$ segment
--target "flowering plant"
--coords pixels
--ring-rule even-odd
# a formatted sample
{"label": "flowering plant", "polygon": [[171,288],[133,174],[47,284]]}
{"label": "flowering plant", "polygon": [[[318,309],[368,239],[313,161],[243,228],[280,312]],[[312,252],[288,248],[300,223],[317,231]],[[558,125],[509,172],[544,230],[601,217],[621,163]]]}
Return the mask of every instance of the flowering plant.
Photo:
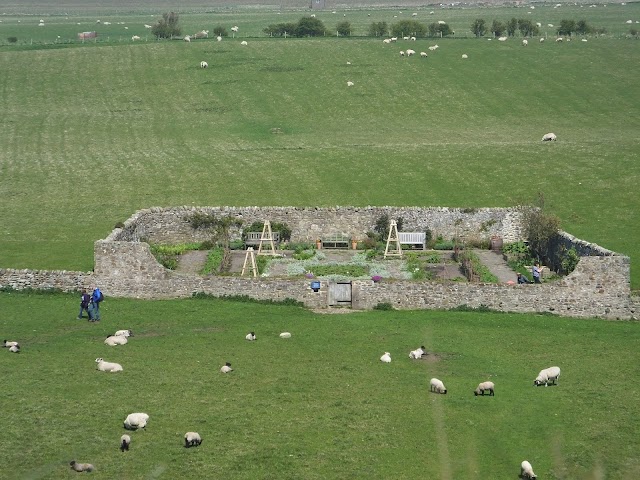
{"label": "flowering plant", "polygon": [[311,272],[307,272],[305,275],[305,277],[309,279],[314,278],[314,274]]}
{"label": "flowering plant", "polygon": [[372,281],[376,283],[380,281],[383,278],[379,275],[375,275],[371,277]]}

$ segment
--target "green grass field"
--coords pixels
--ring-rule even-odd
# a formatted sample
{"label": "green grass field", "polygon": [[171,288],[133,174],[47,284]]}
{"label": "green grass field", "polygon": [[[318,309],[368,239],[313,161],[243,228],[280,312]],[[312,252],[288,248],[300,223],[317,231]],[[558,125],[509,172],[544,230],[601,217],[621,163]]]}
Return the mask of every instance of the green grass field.
{"label": "green grass field", "polygon": [[[94,478],[235,478],[322,479],[373,478],[516,479],[521,461],[528,458],[541,479],[624,479],[640,473],[636,421],[640,396],[637,383],[639,330],[637,323],[578,320],[545,316],[455,312],[374,312],[322,316],[294,307],[266,306],[211,300],[143,301],[108,298],[102,308],[103,322],[96,324],[76,320],[76,296],[0,293],[1,328],[5,337],[22,340],[23,352],[17,355],[1,349],[4,393],[0,398],[4,427],[0,436],[0,460],[15,478],[71,478],[70,459],[95,464]],[[133,432],[131,450],[124,454],[117,449],[125,416],[140,410],[151,415],[146,431]],[[558,364],[563,369],[558,387],[532,387],[539,369]],[[104,337],[123,327],[135,332],[127,345],[113,348],[103,344]],[[124,372],[113,374],[95,371],[95,357],[123,364]],[[199,449],[183,449],[183,435],[188,429],[198,431],[205,440]],[[474,397],[473,390],[479,382],[490,379],[496,383],[496,397]],[[409,361],[408,351],[424,344],[439,361]],[[446,396],[428,393],[430,377],[442,378],[449,391]],[[217,371],[228,360],[236,370],[225,376]],[[386,351],[392,352],[392,364],[382,364],[378,358]],[[253,329],[259,339],[251,344],[243,336]],[[281,331],[293,332],[290,341],[277,338]]]}

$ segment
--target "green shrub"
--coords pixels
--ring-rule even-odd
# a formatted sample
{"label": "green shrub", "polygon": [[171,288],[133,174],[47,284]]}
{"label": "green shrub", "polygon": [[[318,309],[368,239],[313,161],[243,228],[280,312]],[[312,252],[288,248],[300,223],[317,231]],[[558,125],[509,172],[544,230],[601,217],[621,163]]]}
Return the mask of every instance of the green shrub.
{"label": "green shrub", "polygon": [[302,250],[300,251],[296,250],[293,255],[293,258],[297,260],[307,260],[315,256],[317,250],[313,249],[308,249],[310,250]]}
{"label": "green shrub", "polygon": [[434,244],[433,248],[436,250],[453,250],[455,245],[452,241],[442,241]]}
{"label": "green shrub", "polygon": [[563,252],[561,262],[561,266],[562,272],[566,275],[570,273],[574,270],[578,263],[580,259],[580,257],[574,247],[571,248]]}
{"label": "green shrub", "polygon": [[215,26],[213,30],[214,36],[219,36],[224,37],[228,36],[228,32],[226,28],[223,26]]}
{"label": "green shrub", "polygon": [[389,311],[394,310],[393,306],[391,303],[387,302],[381,302],[377,304],[372,308],[375,310]]}
{"label": "green shrub", "polygon": [[471,268],[471,272],[467,272],[479,277],[480,282],[485,283],[498,283],[498,278],[493,274],[489,270],[486,266],[481,263],[479,257],[471,251],[464,251],[458,256],[463,268],[464,269]]}
{"label": "green shrub", "polygon": [[368,274],[369,270],[367,267],[349,264],[336,264],[334,265],[317,265],[313,266],[313,273],[317,276],[324,276],[335,275],[349,277],[360,277]]}
{"label": "green shrub", "polygon": [[200,273],[203,275],[213,274],[221,270],[224,253],[224,249],[220,246],[209,251],[205,264]]}
{"label": "green shrub", "polygon": [[229,242],[229,249],[232,250],[243,250],[244,248],[244,242],[241,240],[234,240]]}
{"label": "green shrub", "polygon": [[[199,250],[210,250],[216,247],[213,241],[209,240],[204,240],[200,245]],[[240,243],[243,245],[243,244],[241,241]]]}
{"label": "green shrub", "polygon": [[125,227],[124,223],[122,222],[117,222],[114,227],[115,228],[119,228],[121,229]]}
{"label": "green shrub", "polygon": [[17,43],[18,39],[18,38],[14,36],[11,36],[7,38],[8,42],[11,43]]}
{"label": "green shrub", "polygon": [[277,305],[297,307],[304,307],[304,303],[292,298],[286,298],[282,300],[274,300],[268,299],[262,300],[258,299],[254,299],[246,295],[227,295],[219,297],[203,292],[193,292],[192,298],[203,300],[224,300],[243,303],[251,303],[269,305]]}

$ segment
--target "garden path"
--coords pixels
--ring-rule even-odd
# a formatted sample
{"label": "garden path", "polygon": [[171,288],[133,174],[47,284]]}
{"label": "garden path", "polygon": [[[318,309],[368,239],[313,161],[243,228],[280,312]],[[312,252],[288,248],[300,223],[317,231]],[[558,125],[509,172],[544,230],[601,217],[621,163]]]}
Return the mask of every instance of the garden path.
{"label": "garden path", "polygon": [[206,263],[208,251],[195,250],[186,252],[178,257],[178,265],[175,271],[182,273],[194,274],[198,275]]}
{"label": "garden path", "polygon": [[516,282],[517,279],[516,274],[508,265],[500,253],[490,250],[474,250],[474,253],[477,254],[482,264],[486,266],[489,270],[492,273],[497,277],[500,283],[505,283],[509,281]]}

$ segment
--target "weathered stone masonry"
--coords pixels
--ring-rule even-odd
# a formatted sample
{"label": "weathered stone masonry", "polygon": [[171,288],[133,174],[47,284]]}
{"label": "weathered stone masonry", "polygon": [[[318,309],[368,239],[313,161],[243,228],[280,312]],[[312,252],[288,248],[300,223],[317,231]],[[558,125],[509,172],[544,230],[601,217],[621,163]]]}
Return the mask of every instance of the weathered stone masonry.
{"label": "weathered stone masonry", "polygon": [[[155,208],[139,211],[126,221],[123,229],[116,229],[105,239],[94,243],[95,272],[43,271],[0,269],[0,285],[16,288],[57,288],[67,291],[77,291],[83,286],[99,284],[107,296],[142,298],[186,298],[198,291],[218,296],[245,295],[253,298],[280,300],[293,297],[311,308],[326,308],[328,301],[328,284],[323,281],[319,292],[312,292],[308,279],[217,277],[204,277],[182,274],[168,270],[157,263],[143,239],[159,243],[173,243],[200,240],[184,218],[191,212],[202,211],[242,218],[245,225],[258,221],[286,222],[292,230],[292,241],[311,241],[336,232],[362,239],[384,212],[392,218],[403,217],[406,231],[423,231],[427,228],[444,237],[488,238],[497,235],[509,242],[521,239],[520,209],[480,209],[472,211],[445,208],[353,207],[317,208],[271,207],[226,207],[206,208],[179,207],[175,208]],[[387,302],[399,309],[447,309],[462,305],[514,312],[550,312],[564,316],[630,319],[638,316],[640,301],[630,295],[630,259],[563,233],[567,248],[573,247],[583,256],[574,272],[558,282],[540,285],[473,284],[454,282],[420,282],[389,279],[378,282],[358,280],[352,283],[352,309],[370,309],[380,302]]]}

